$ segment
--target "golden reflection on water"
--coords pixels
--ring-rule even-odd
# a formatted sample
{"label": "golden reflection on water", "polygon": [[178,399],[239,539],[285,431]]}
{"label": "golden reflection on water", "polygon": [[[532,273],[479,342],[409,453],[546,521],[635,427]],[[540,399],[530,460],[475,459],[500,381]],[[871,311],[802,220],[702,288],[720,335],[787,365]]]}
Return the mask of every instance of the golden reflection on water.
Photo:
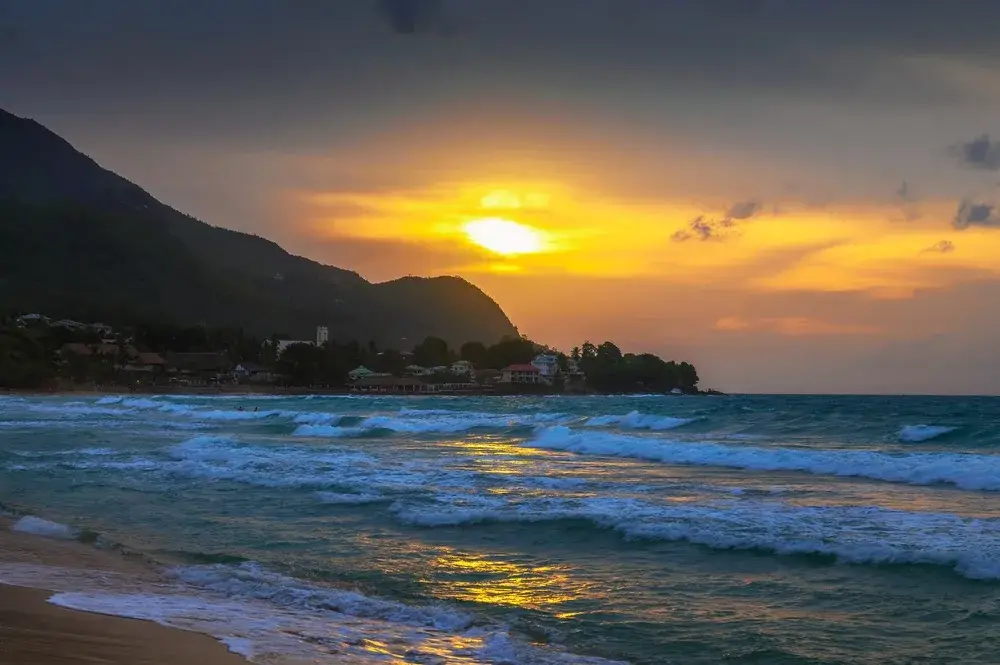
{"label": "golden reflection on water", "polygon": [[[506,560],[487,554],[449,550],[434,559],[431,564],[435,569],[435,579],[428,579],[423,581],[435,586],[435,593],[443,598],[534,610],[551,610],[554,606],[589,597],[589,583],[571,577],[568,567],[556,565],[529,565]],[[571,617],[575,613],[567,612],[556,616]]]}

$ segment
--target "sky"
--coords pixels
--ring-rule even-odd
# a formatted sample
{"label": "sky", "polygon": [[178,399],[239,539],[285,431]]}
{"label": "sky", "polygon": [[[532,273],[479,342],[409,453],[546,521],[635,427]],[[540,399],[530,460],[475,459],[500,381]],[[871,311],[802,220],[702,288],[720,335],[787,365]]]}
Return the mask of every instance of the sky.
{"label": "sky", "polygon": [[1000,39],[1000,4],[987,0],[220,0],[0,0],[0,108],[39,120],[88,154],[167,203],[210,223],[268,236],[290,251],[382,281],[408,275],[461,275],[495,298],[523,334],[559,348],[611,339],[624,349],[695,363],[705,386],[731,392],[1000,394]]}

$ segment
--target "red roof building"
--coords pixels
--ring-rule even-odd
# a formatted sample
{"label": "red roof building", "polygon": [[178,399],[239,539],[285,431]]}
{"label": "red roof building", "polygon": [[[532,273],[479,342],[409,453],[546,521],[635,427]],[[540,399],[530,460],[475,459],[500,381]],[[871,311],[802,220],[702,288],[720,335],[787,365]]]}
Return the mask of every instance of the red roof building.
{"label": "red roof building", "polygon": [[508,366],[502,370],[499,383],[518,384],[537,384],[542,383],[542,378],[540,370],[532,364],[517,364]]}

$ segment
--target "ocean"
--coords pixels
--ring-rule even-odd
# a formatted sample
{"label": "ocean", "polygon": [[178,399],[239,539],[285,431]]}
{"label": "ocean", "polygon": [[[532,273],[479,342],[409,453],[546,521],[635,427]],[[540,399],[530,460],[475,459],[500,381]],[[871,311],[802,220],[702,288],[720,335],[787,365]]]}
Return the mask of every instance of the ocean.
{"label": "ocean", "polygon": [[967,664],[1000,662],[1000,398],[765,396],[490,397],[172,396],[0,397],[0,507],[20,519],[16,529],[133,550],[168,568],[169,582],[150,590],[113,577],[27,566],[0,565],[0,581],[45,582],[64,606],[148,619],[209,633],[254,659],[297,658],[319,663],[538,664]]}

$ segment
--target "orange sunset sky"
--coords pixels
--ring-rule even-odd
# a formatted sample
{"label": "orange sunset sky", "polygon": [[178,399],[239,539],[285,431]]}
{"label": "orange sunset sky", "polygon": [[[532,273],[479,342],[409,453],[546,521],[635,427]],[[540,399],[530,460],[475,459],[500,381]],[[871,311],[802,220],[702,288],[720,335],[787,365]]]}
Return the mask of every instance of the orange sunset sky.
{"label": "orange sunset sky", "polygon": [[1000,50],[985,18],[1000,14],[990,3],[858,2],[567,0],[484,0],[378,3],[360,0],[335,3],[249,0],[238,13],[186,0],[162,18],[149,5],[106,0],[87,12],[68,2],[59,15],[16,0],[0,17],[6,36],[0,44],[0,106],[43,122],[89,154],[173,206],[214,224],[265,235],[295,253],[357,271],[373,282],[405,275],[461,275],[493,296],[524,335],[567,350],[583,341],[614,340],[627,351],[651,351],[698,366],[704,386],[735,392],[1000,392],[1000,362],[995,341],[1000,311],[1000,146],[988,134],[1000,132]]}

